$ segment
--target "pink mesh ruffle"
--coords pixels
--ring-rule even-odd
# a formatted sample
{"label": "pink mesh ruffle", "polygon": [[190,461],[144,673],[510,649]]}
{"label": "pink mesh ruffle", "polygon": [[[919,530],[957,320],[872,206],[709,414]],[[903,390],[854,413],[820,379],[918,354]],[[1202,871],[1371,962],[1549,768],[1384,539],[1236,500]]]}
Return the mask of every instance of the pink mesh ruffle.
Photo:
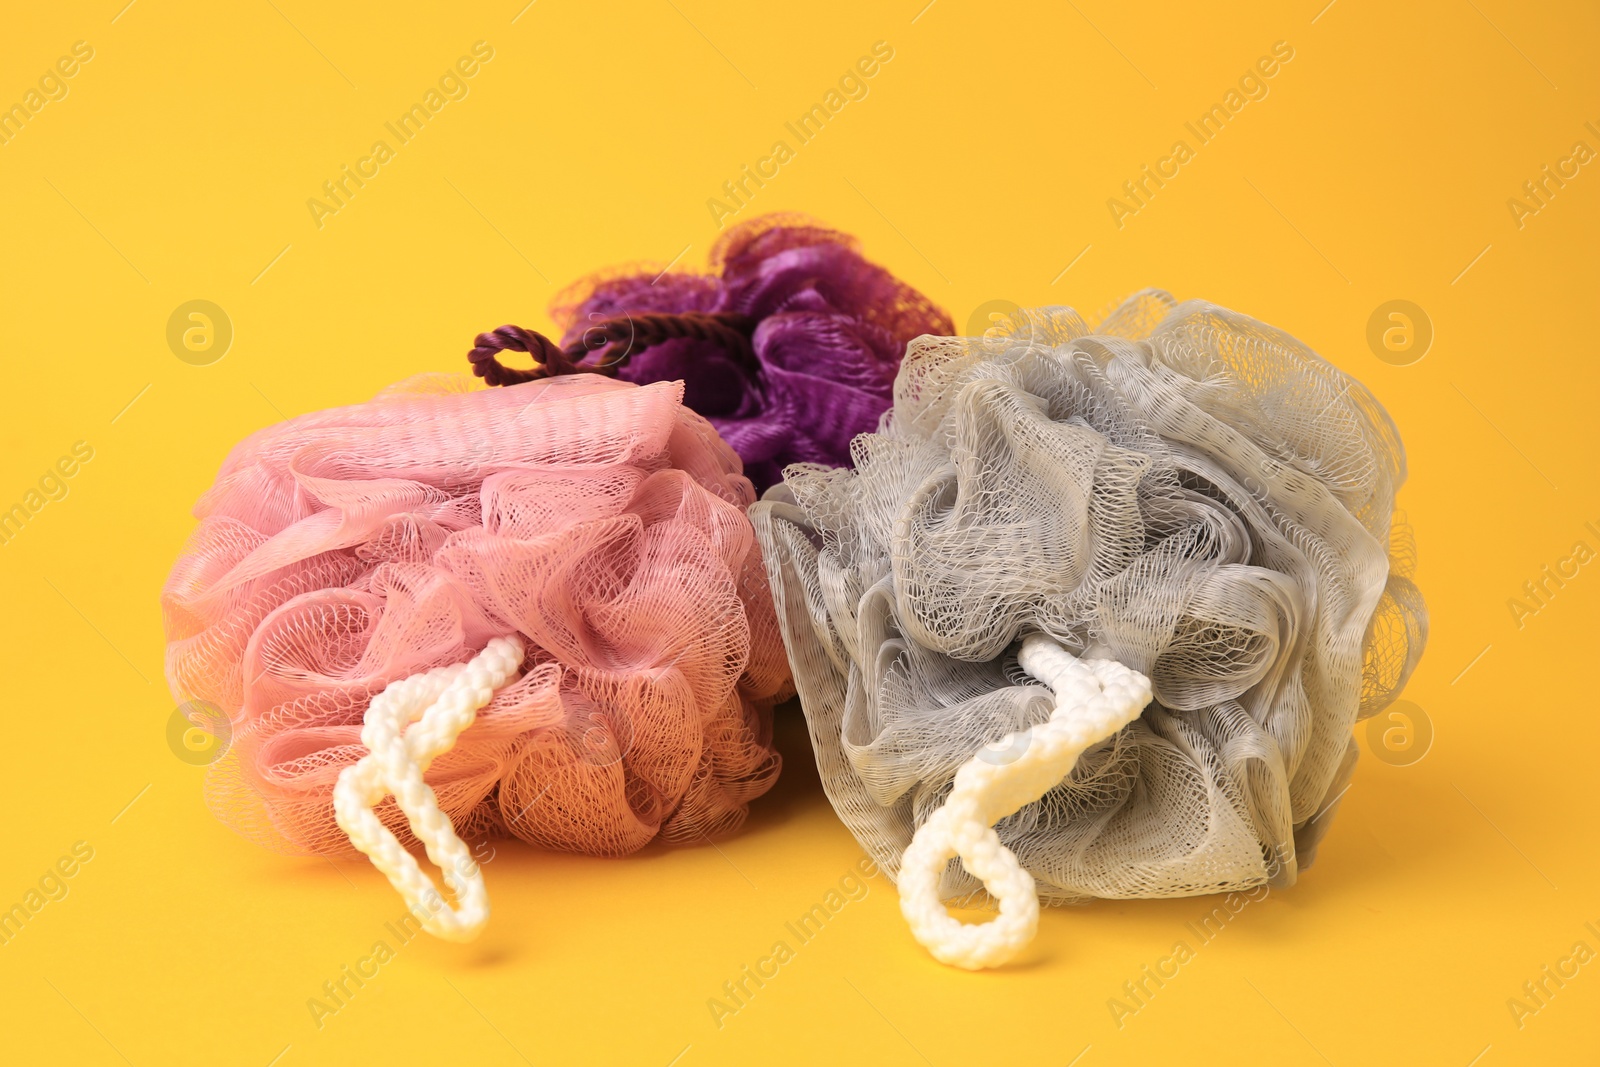
{"label": "pink mesh ruffle", "polygon": [[[332,854],[351,851],[333,816],[332,791],[339,772],[366,753],[359,734],[367,702],[390,682],[431,667],[466,661],[496,635],[517,631],[530,649],[522,678],[502,689],[426,776],[462,838],[507,832],[549,848],[608,855],[631,853],[657,836],[688,841],[734,828],[775,779],[781,762],[771,743],[771,708],[792,686],[758,548],[743,509],[754,497],[737,457],[702,418],[684,407],[679,383],[638,386],[586,374],[494,390],[464,391],[459,381],[437,375],[404,383],[368,403],[306,415],[258,432],[236,447],[195,509],[199,522],[164,588],[168,681],[179,700],[208,700],[231,717],[233,745],[211,769],[207,791],[218,816],[261,844],[296,853]],[[411,837],[391,797],[378,813],[405,842]]]}

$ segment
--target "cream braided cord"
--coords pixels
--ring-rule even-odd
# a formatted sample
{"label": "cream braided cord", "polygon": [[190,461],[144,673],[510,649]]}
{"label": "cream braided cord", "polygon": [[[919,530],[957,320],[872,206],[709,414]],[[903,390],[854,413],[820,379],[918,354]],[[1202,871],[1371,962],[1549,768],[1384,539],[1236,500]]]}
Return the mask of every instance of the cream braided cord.
{"label": "cream braided cord", "polygon": [[[370,753],[341,773],[333,794],[337,824],[395,887],[428,932],[450,941],[474,939],[488,919],[489,905],[481,871],[439,807],[435,793],[422,777],[434,759],[452,747],[458,735],[473,723],[478,710],[491,701],[494,691],[514,678],[525,656],[522,641],[514,635],[492,639],[483,651],[467,663],[438,668],[390,684],[368,704],[361,736]],[[442,873],[457,902],[450,908],[431,879],[372,810],[391,792],[431,861]]]}
{"label": "cream braided cord", "polygon": [[[1053,689],[1057,702],[1048,722],[1010,735],[985,747],[959,769],[946,802],[919,827],[902,857],[899,879],[901,909],[916,939],[939,961],[972,970],[1004,964],[1031,941],[1037,929],[1039,905],[1033,878],[1002,843],[991,825],[1041,796],[1069,775],[1080,754],[1135,720],[1153,697],[1148,677],[1108,659],[1078,659],[1042,633],[1024,639],[1018,661],[1024,670]],[[999,902],[999,918],[979,925],[962,924],[948,913],[938,893],[939,879],[949,859],[956,856]]]}

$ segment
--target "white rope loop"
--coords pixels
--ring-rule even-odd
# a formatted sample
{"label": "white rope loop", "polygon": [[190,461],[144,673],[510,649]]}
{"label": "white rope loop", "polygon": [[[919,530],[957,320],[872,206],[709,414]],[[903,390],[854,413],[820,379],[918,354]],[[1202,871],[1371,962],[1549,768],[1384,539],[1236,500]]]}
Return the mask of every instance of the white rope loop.
{"label": "white rope loop", "polygon": [[[899,881],[901,909],[916,939],[939,961],[972,970],[1003,965],[1032,941],[1040,911],[1034,880],[992,829],[994,823],[1036,800],[1069,775],[1080,754],[1135,720],[1152,698],[1150,679],[1110,659],[1077,659],[1049,637],[1035,633],[1024,639],[1018,658],[1023,670],[1053,689],[1057,702],[1048,722],[1010,735],[986,747],[958,769],[948,800],[919,827],[902,858]],[[999,903],[999,917],[983,924],[965,925],[948,914],[937,888],[947,861],[956,856]]]}
{"label": "white rope loop", "polygon": [[[428,932],[450,941],[469,941],[481,931],[490,911],[481,871],[438,804],[435,793],[422,777],[433,760],[448,750],[499,688],[514,678],[526,654],[520,637],[513,635],[495,638],[468,663],[438,668],[391,683],[368,704],[361,736],[370,753],[341,773],[333,795],[337,824],[393,885]],[[452,909],[427,874],[375,814],[374,807],[391,793],[457,900]]]}

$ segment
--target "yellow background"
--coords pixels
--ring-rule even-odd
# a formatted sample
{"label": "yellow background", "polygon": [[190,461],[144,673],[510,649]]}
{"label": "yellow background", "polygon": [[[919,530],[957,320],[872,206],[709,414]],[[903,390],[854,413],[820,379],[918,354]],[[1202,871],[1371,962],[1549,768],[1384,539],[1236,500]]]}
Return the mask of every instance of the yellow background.
{"label": "yellow background", "polygon": [[[306,0],[11,5],[0,30],[0,105],[20,98],[80,39],[95,55],[0,153],[1,508],[16,502],[80,439],[95,455],[0,553],[6,752],[0,771],[0,905],[10,907],[80,839],[95,855],[0,954],[1,1058],[13,1063],[306,1065],[369,1062],[711,1064],[801,1062],[909,1064],[1224,1062],[1484,1064],[1600,1063],[1600,962],[1591,962],[1520,1028],[1506,1003],[1600,925],[1593,672],[1600,564],[1589,563],[1519,628],[1506,602],[1600,526],[1594,325],[1600,165],[1590,163],[1519,229],[1505,202],[1600,124],[1594,7],[1481,0],[1202,5],[878,3],[476,2],[353,10]],[[623,862],[550,855],[503,842],[486,871],[496,919],[468,948],[418,938],[318,1030],[305,1003],[381,938],[400,901],[366,864],[281,859],[237,839],[205,810],[200,771],[169,751],[158,589],[192,522],[188,511],[236,439],[279,418],[360,399],[419,370],[461,370],[474,333],[507,322],[546,327],[545,302],[566,281],[621,260],[702,262],[718,231],[705,204],[881,39],[895,58],[739,215],[799,209],[861,236],[867,253],[942,302],[962,325],[987,300],[1100,308],[1144,285],[1211,299],[1287,329],[1372,386],[1404,432],[1412,470],[1401,500],[1417,530],[1433,641],[1406,695],[1434,727],[1432,749],[1409,767],[1364,758],[1316,865],[1297,886],[1249,907],[1120,1029],[1106,1006],[1216,901],[1121,902],[1050,911],[1022,964],[976,976],[936,965],[913,942],[881,877],[719,1030],[706,1004],[846,874],[860,853],[822,797],[792,708],[781,730],[788,770],[742,834],[713,848],[654,850]],[[1269,87],[1119,230],[1105,204],[1281,39],[1295,50]],[[479,39],[495,50],[469,86],[320,230],[305,206]],[[236,334],[226,357],[206,367],[180,362],[165,342],[168,315],[193,298],[225,308]],[[1367,318],[1392,298],[1419,304],[1436,331],[1425,359],[1393,367],[1367,347]]]}

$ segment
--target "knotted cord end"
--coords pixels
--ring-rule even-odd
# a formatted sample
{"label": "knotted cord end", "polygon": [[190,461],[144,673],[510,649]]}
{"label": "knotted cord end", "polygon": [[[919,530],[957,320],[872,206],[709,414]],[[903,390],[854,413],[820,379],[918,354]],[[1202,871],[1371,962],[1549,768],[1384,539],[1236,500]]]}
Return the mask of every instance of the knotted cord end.
{"label": "knotted cord end", "polygon": [[[483,651],[467,663],[433,669],[390,684],[368,704],[361,736],[370,752],[340,774],[334,793],[335,819],[342,830],[388,879],[428,932],[445,940],[466,941],[475,938],[487,921],[490,909],[481,871],[440,807],[434,792],[422,776],[435,758],[449,750],[497,689],[514,679],[526,653],[521,638],[515,635],[494,638]],[[374,812],[376,806],[391,793],[456,898],[452,909],[431,879]]]}
{"label": "knotted cord end", "polygon": [[[1057,702],[1047,723],[1012,734],[980,751],[959,769],[947,801],[919,827],[903,856],[899,883],[901,907],[916,939],[942,962],[972,970],[998,966],[1010,960],[1034,938],[1040,910],[1034,880],[994,832],[993,824],[1041,797],[1069,774],[1082,753],[1136,719],[1153,697],[1149,678],[1109,659],[1078,659],[1043,633],[1025,638],[1018,660],[1024,670],[1053,689]],[[938,881],[948,861],[956,856],[999,902],[1000,917],[979,925],[965,925],[950,916],[938,894]]]}
{"label": "knotted cord end", "polygon": [[[757,321],[751,316],[729,312],[689,312],[624,316],[602,320],[584,330],[578,338],[563,348],[539,332],[509,324],[476,336],[474,348],[467,353],[474,374],[491,386],[506,386],[566,374],[589,372],[613,376],[633,355],[670,340],[689,339],[717,343],[748,371],[753,372],[759,367],[750,338]],[[506,367],[497,355],[505,351],[527,352],[534,357],[535,367],[525,369]]]}

